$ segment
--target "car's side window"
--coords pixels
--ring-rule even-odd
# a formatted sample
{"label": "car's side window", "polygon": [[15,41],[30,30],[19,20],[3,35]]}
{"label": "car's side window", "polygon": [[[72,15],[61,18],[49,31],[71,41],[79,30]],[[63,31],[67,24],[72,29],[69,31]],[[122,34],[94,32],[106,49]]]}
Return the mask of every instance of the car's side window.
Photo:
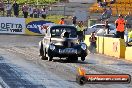
{"label": "car's side window", "polygon": [[96,28],[101,28],[101,26],[99,25],[97,25]]}
{"label": "car's side window", "polygon": [[98,28],[105,28],[105,25],[98,25]]}
{"label": "car's side window", "polygon": [[91,27],[94,28],[96,28],[96,26]]}
{"label": "car's side window", "polygon": [[69,33],[70,37],[76,37],[76,29],[75,29],[71,27],[55,27],[57,28],[52,28],[51,31],[51,36],[54,37],[61,37],[62,33],[67,32]]}
{"label": "car's side window", "polygon": [[110,28],[108,29],[112,30],[116,29],[114,26],[110,25],[109,24]]}
{"label": "car's side window", "polygon": [[93,27],[95,28],[105,28],[105,25],[97,25],[95,26]]}

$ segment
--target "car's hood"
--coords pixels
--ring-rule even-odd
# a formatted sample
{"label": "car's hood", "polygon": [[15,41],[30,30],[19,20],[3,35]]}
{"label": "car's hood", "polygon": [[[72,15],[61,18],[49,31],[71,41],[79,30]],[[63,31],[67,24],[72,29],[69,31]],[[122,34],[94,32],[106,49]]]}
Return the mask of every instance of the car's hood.
{"label": "car's hood", "polygon": [[97,28],[88,28],[85,32],[86,35],[88,35],[92,33],[92,32],[96,32],[101,29]]}
{"label": "car's hood", "polygon": [[63,46],[65,42],[66,43],[73,44],[78,44],[78,38],[51,38],[52,43],[56,45],[60,45]]}

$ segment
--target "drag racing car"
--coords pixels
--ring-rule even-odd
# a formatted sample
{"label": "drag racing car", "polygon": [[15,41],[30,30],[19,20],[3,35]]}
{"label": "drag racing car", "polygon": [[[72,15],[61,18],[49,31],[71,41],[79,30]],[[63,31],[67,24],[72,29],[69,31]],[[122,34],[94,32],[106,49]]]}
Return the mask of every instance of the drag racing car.
{"label": "drag racing car", "polygon": [[[92,32],[96,32],[96,33],[102,29],[105,29],[105,24],[96,24],[94,25],[93,25],[89,27],[86,29],[84,30],[86,30],[85,33],[86,35],[90,35]],[[115,34],[116,32],[116,26],[113,24],[108,24],[110,28],[109,29],[109,33],[111,34]]]}
{"label": "drag racing car", "polygon": [[84,61],[86,56],[87,56],[87,45],[85,43],[81,42],[78,41],[77,30],[74,26],[60,25],[55,25],[53,26],[52,26],[48,28],[46,33],[42,41],[39,42],[39,44],[40,50],[39,48],[41,59],[43,60],[47,60],[52,61],[53,59],[53,57],[59,57],[60,59],[62,58],[66,58],[67,60],[74,61],[78,61],[78,57],[81,57],[81,60]]}

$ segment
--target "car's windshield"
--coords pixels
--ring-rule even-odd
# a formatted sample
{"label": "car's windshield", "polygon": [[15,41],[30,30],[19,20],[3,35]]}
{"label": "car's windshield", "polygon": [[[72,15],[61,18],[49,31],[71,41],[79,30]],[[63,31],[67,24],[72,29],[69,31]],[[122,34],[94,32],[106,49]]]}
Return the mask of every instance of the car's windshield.
{"label": "car's windshield", "polygon": [[110,30],[115,30],[116,28],[116,26],[112,24],[109,24],[110,28]]}
{"label": "car's windshield", "polygon": [[91,28],[105,28],[105,25],[96,25]]}
{"label": "car's windshield", "polygon": [[77,37],[76,31],[78,30],[74,27],[70,26],[54,26],[56,27],[51,27],[51,36],[54,37],[61,37],[62,33],[67,32],[69,33],[71,38],[73,38]]}

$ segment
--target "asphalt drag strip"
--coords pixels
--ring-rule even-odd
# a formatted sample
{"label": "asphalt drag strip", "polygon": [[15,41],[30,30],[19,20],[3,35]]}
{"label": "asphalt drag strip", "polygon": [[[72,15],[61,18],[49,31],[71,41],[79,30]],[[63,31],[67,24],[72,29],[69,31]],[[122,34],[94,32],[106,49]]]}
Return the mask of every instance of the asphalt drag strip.
{"label": "asphalt drag strip", "polygon": [[[12,35],[0,35],[0,56],[4,57],[3,58],[3,60],[0,60],[0,62],[6,64],[6,66],[9,70],[12,69],[13,69],[11,75],[15,74],[16,79],[18,75],[18,81],[22,80],[21,87],[23,88],[27,87],[26,88],[30,87],[28,85],[32,86],[33,85],[37,88],[64,88],[62,87],[67,88],[132,88],[132,82],[129,84],[88,84],[81,86],[76,83],[76,79],[77,69],[80,65],[81,66],[86,69],[87,73],[90,74],[128,74],[132,75],[132,62],[127,61],[119,59],[115,59],[94,54],[89,54],[84,62],[82,62],[79,58],[79,61],[77,62],[66,62],[66,60],[59,60],[58,58],[54,58],[54,60],[50,62],[46,60],[41,60],[39,56],[38,43],[44,37],[40,36],[22,36],[16,35],[18,36]],[[5,83],[10,87],[8,81],[5,80],[0,76]],[[23,85],[23,81],[26,81],[27,86],[25,86]],[[9,73],[4,73],[8,75],[9,77]],[[3,71],[4,69],[3,67],[3,69],[1,68]]]}
{"label": "asphalt drag strip", "polygon": [[[118,84],[87,84],[83,86],[77,85],[75,78],[76,79],[77,68],[80,66],[83,66],[86,70],[88,74],[120,74],[127,73],[132,74],[131,67],[132,66],[131,63],[128,63],[124,61],[120,60],[118,60],[118,65],[117,63],[115,59],[114,59],[103,57],[96,55],[89,55],[86,60],[85,62],[80,61],[71,63],[67,62],[64,60],[60,60],[57,58],[52,62],[47,61],[43,60],[40,59],[37,52],[38,52],[38,49],[35,47],[10,47],[5,49],[6,51],[14,53],[14,54],[20,56],[18,57],[23,57],[26,61],[33,62],[38,65],[39,65],[44,69],[49,71],[58,76],[62,79],[74,85],[74,87],[78,88],[82,87],[83,88],[91,87],[89,88],[106,88],[106,85],[109,88],[116,88],[118,85],[121,88],[130,88],[132,87],[132,83],[128,84],[122,84],[124,85]],[[127,64],[127,66],[121,66],[119,66],[123,64]],[[90,59],[90,58],[94,58],[95,59]],[[128,71],[123,71],[126,70]],[[126,68],[127,67],[127,70]]]}
{"label": "asphalt drag strip", "polygon": [[[61,87],[66,88],[77,88],[76,85],[73,85],[69,83],[70,82],[64,80],[52,73],[45,69],[44,69],[38,65],[35,64],[30,61],[25,61],[24,59],[20,59],[20,57],[17,57],[17,56],[13,54],[8,52],[4,52],[4,50],[0,49],[0,51],[3,53],[0,53],[1,56],[0,61],[0,76],[4,83],[2,83],[3,87],[6,88],[63,88]],[[7,87],[4,87],[5,86]]]}

